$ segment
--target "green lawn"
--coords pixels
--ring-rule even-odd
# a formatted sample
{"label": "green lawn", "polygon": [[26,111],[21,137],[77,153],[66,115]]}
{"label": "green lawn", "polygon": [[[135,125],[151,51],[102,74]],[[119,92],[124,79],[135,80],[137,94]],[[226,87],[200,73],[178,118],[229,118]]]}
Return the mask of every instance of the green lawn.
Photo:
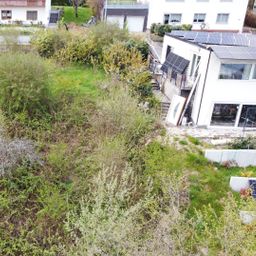
{"label": "green lawn", "polygon": [[90,8],[86,7],[79,7],[78,10],[78,18],[75,17],[74,8],[71,6],[64,6],[64,22],[69,23],[74,23],[78,25],[80,25],[87,22],[90,18],[92,16],[92,12]]}
{"label": "green lawn", "polygon": [[96,98],[100,94],[100,90],[96,85],[105,78],[103,70],[96,70],[92,68],[78,65],[73,66],[63,67],[61,68],[57,68],[53,74],[52,93],[58,93],[64,90],[72,92],[77,92],[81,95],[82,94],[90,96],[92,98]]}

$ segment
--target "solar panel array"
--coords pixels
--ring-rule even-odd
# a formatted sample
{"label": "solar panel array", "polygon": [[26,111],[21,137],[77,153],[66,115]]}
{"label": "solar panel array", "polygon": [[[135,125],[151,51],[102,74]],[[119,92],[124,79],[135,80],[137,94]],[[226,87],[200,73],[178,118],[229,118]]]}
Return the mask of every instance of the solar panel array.
{"label": "solar panel array", "polygon": [[211,47],[218,58],[223,59],[230,59],[249,60],[256,60],[256,47],[249,47],[239,46],[235,47],[225,46],[211,46]]}
{"label": "solar panel array", "polygon": [[251,33],[246,33],[240,34],[242,33],[222,32],[205,32],[187,31],[175,30],[170,33],[169,34],[176,37],[186,39],[186,40],[200,44],[217,45],[239,46],[247,46],[256,47],[256,35],[250,34]]}
{"label": "solar panel array", "polygon": [[183,74],[187,67],[188,67],[189,63],[189,61],[183,58],[182,57],[171,52],[170,52],[167,57],[165,62],[160,69],[166,73],[168,73],[168,69],[170,68],[174,71],[180,74]]}

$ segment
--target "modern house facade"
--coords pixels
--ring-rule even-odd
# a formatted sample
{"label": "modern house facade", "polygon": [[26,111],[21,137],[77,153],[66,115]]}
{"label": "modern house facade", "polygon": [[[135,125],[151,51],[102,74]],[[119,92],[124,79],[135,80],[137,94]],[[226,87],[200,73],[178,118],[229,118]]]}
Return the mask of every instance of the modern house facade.
{"label": "modern house facade", "polygon": [[105,5],[103,12],[103,18],[108,22],[112,23],[116,23],[118,24],[120,28],[126,28],[131,32],[141,32],[146,31],[147,27],[148,17],[148,5],[149,4],[138,1],[107,1],[106,0]]}
{"label": "modern house facade", "polygon": [[174,31],[165,36],[161,61],[162,63],[163,76],[161,89],[165,93],[172,103],[176,96],[182,97],[185,103],[178,117],[178,123],[181,124],[185,120],[193,125],[207,127],[252,128],[256,128],[256,35],[249,34],[210,32],[212,33],[189,31]]}
{"label": "modern house facade", "polygon": [[1,15],[0,24],[13,24],[13,23],[26,25],[35,24],[41,24],[47,26],[49,22],[50,16],[51,4],[51,0],[0,0],[0,7]]}
{"label": "modern house facade", "polygon": [[148,27],[149,29],[152,23],[156,23],[176,25],[187,24],[193,24],[192,30],[221,31],[242,31],[243,26],[248,3],[248,0],[149,0],[149,13],[147,29]]}

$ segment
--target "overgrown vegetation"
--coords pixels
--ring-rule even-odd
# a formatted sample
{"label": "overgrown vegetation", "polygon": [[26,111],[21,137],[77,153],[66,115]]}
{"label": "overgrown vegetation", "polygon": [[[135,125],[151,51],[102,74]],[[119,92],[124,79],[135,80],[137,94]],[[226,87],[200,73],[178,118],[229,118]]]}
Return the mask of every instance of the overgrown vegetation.
{"label": "overgrown vegetation", "polygon": [[[249,255],[255,255],[255,223],[243,226],[238,214],[238,209],[247,209],[250,201],[250,210],[256,210],[255,201],[241,199],[237,194],[229,195],[229,176],[241,173],[240,168],[226,168],[208,163],[198,148],[201,142],[191,136],[178,149],[166,143],[153,104],[146,108],[141,103],[149,102],[149,98],[154,99],[148,84],[150,76],[146,69],[145,56],[146,50],[140,40],[132,38],[127,33],[114,26],[98,25],[85,35],[63,34],[44,32],[36,36],[33,45],[37,53],[7,53],[0,55],[0,82],[4,84],[1,95],[0,137],[4,143],[0,148],[0,160],[6,156],[15,162],[11,165],[6,164],[0,180],[0,255],[167,255]],[[256,168],[250,167],[245,171],[255,174]],[[16,149],[16,142],[23,143],[24,147]]]}
{"label": "overgrown vegetation", "polygon": [[172,26],[174,25],[164,24],[164,25],[160,23],[153,23],[150,28],[150,33],[158,36],[162,37],[166,34],[165,33],[171,32],[173,30],[183,30],[188,31],[192,29],[192,25],[188,24],[176,25]]}

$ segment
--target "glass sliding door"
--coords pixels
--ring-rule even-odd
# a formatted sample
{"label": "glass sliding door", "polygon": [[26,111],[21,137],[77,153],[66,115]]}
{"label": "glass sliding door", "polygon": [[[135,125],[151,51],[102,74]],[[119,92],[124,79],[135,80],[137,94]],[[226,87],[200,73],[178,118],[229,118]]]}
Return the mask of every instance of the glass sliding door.
{"label": "glass sliding door", "polygon": [[239,105],[237,104],[214,104],[214,107],[211,120],[211,125],[214,126],[235,126],[237,114],[238,113]]}
{"label": "glass sliding door", "polygon": [[239,127],[256,127],[256,105],[243,105],[239,121]]}

